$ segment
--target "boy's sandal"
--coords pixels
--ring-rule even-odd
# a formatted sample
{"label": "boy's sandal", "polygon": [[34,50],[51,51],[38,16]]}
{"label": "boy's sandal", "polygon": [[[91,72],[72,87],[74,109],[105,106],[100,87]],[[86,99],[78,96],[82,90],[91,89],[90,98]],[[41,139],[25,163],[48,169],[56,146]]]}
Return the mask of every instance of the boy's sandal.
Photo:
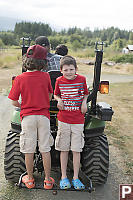
{"label": "boy's sandal", "polygon": [[82,182],[78,179],[74,179],[76,180],[72,179],[72,184],[76,190],[80,190],[85,189],[85,187]]}
{"label": "boy's sandal", "polygon": [[44,188],[47,189],[52,189],[55,182],[55,180],[51,177],[50,176],[50,180],[44,180]]}
{"label": "boy's sandal", "polygon": [[35,187],[34,179],[31,179],[31,181],[28,177],[28,175],[26,175],[22,177],[22,181],[25,185],[26,187],[30,189]]}
{"label": "boy's sandal", "polygon": [[65,179],[61,179],[60,182],[60,189],[67,189],[71,188],[71,186],[70,182],[68,178],[63,178]]}

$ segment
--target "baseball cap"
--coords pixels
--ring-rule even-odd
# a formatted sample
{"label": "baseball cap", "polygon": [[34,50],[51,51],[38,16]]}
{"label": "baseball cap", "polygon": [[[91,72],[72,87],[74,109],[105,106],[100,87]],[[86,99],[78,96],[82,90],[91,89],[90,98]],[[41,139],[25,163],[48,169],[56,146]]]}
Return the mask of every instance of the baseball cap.
{"label": "baseball cap", "polygon": [[45,36],[40,36],[38,37],[37,37],[35,41],[37,45],[38,44],[42,46],[49,46],[50,44],[48,38]]}
{"label": "baseball cap", "polygon": [[26,54],[27,58],[33,58],[43,60],[45,60],[47,56],[47,52],[46,48],[39,45],[32,45],[34,46],[30,46],[28,49]]}

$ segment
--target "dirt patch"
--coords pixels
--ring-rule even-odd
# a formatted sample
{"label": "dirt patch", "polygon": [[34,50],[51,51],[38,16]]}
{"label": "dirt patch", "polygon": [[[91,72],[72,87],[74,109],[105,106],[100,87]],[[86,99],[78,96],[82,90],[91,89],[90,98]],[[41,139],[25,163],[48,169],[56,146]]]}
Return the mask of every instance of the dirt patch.
{"label": "dirt patch", "polygon": [[133,65],[129,63],[124,63],[126,64],[116,64],[112,66],[108,66],[104,64],[103,65],[102,70],[105,72],[119,74],[129,74],[127,75],[132,74],[133,74]]}
{"label": "dirt patch", "polygon": [[[133,64],[127,63],[122,64],[118,63],[114,63],[113,65],[108,65],[103,63],[108,63],[104,61],[103,60],[102,68],[102,72],[106,73],[121,74],[133,75]],[[79,71],[81,71],[81,73],[86,72],[92,72],[93,70],[94,65],[93,64],[91,65],[89,64],[89,65],[85,63],[89,63],[88,62],[89,61],[82,58],[82,59],[77,58],[78,65],[79,67]],[[94,62],[94,60],[91,62],[90,60],[90,63],[95,63]]]}

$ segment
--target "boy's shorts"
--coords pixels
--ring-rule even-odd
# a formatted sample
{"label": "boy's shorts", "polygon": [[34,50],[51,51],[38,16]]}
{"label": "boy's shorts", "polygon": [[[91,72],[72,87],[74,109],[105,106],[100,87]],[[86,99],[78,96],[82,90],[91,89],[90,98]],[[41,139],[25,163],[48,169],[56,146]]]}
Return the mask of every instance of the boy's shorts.
{"label": "boy's shorts", "polygon": [[20,134],[20,151],[23,153],[34,153],[36,149],[37,143],[37,139],[38,141],[39,150],[42,154],[42,152],[49,152],[51,149],[50,145],[51,146],[53,145],[54,141],[51,134],[50,133],[50,121],[46,116],[40,115],[28,115],[30,116],[25,116],[22,120],[22,124],[21,122],[22,127],[22,131]]}
{"label": "boy's shorts", "polygon": [[83,132],[84,124],[70,124],[59,121],[58,122],[58,130],[55,142],[55,149],[61,151],[67,151],[71,150],[77,152],[82,152],[82,148],[84,147],[84,136]]}

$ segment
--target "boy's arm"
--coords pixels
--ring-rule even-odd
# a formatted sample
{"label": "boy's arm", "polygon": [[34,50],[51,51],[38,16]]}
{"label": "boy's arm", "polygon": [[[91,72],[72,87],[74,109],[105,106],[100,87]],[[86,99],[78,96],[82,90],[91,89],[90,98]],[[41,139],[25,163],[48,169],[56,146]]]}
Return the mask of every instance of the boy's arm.
{"label": "boy's arm", "polygon": [[82,100],[81,110],[82,114],[85,114],[87,111],[87,101],[88,95],[84,95],[83,102]]}
{"label": "boy's arm", "polygon": [[21,108],[21,104],[17,101],[12,100],[12,104],[13,106]]}
{"label": "boy's arm", "polygon": [[49,93],[49,99],[51,102],[52,98],[53,93]]}
{"label": "boy's arm", "polygon": [[58,101],[57,106],[59,110],[63,110],[64,108],[64,104],[60,96],[58,95],[54,95],[54,99]]}

